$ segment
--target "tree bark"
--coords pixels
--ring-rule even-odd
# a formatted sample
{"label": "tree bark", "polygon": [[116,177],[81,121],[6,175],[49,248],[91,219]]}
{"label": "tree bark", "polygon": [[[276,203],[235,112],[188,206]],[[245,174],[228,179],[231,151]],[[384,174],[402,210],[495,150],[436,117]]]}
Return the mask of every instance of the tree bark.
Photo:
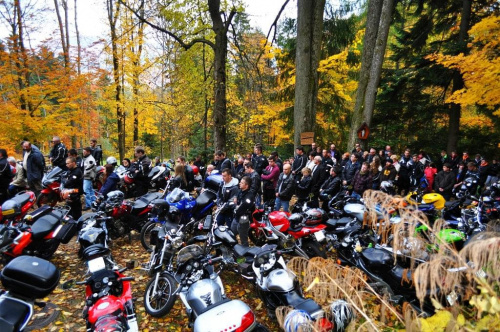
{"label": "tree bark", "polygon": [[78,26],[77,11],[77,0],[74,0],[74,18],[76,35],[77,49],[77,72],[79,76],[81,73],[81,47],[79,30]]}
{"label": "tree bark", "polygon": [[351,122],[351,126],[349,134],[349,139],[347,149],[349,149],[354,146],[357,139],[357,131],[363,122],[363,114],[365,97],[371,70],[373,55],[377,38],[382,8],[383,4],[383,0],[370,0],[367,9],[367,17],[364,40],[363,44],[362,59],[355,104]]}
{"label": "tree bark", "polygon": [[[214,127],[214,146],[215,150],[224,150],[226,143],[226,120],[227,116],[226,97],[226,70],[227,48],[228,39],[227,36],[227,28],[222,19],[220,11],[220,0],[209,0],[208,3],[209,7],[209,11],[213,24],[212,28],[215,33],[214,62],[214,79],[215,83],[214,88],[214,107],[213,111]],[[229,21],[225,24],[229,25]]]}
{"label": "tree bark", "polygon": [[[139,140],[139,113],[138,106],[140,78],[139,78],[141,69],[140,68],[140,63],[142,52],[143,47],[144,25],[144,0],[141,0],[139,12],[142,18],[137,24],[137,49],[132,48],[133,64],[133,93],[134,97],[133,122],[133,139],[134,145],[137,145]],[[135,45],[134,41],[132,39],[133,45]]]}
{"label": "tree bark", "polygon": [[[461,113],[461,104],[451,103],[449,107],[449,121],[447,149],[448,152],[456,151],[459,138],[459,133]],[[468,32],[470,24],[472,0],[462,0],[463,5],[461,14],[461,18],[459,36],[458,40],[460,52],[464,52],[468,49],[466,43],[468,36]],[[453,74],[453,80],[452,93],[463,88],[464,84],[462,74],[456,69]]]}
{"label": "tree bark", "polygon": [[301,133],[306,132],[314,132],[318,89],[318,82],[319,76],[317,70],[319,64],[323,23],[323,13],[325,4],[325,0],[298,0],[297,31],[296,70],[295,98],[294,109],[294,147],[300,146]]}
{"label": "tree bark", "polygon": [[117,28],[116,24],[120,8],[119,3],[116,6],[116,10],[114,7],[114,0],[106,0],[107,7],[107,11],[110,28],[112,52],[113,76],[115,87],[115,97],[117,121],[118,141],[118,147],[120,160],[123,160],[125,153],[125,130],[121,96],[121,86],[119,62],[119,58],[117,42],[118,42],[117,33]]}

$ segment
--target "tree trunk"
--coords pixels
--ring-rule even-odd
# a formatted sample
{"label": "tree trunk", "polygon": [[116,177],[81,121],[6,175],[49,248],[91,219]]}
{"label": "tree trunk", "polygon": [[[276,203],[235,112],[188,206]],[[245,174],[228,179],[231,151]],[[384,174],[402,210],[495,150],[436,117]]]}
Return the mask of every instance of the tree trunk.
{"label": "tree trunk", "polygon": [[227,36],[227,29],[222,19],[220,11],[220,0],[209,0],[208,2],[210,15],[214,26],[212,28],[215,33],[214,62],[214,107],[213,111],[214,129],[214,150],[224,150],[226,145],[226,120],[227,116],[226,97],[226,70],[227,48],[228,39]]}
{"label": "tree trunk", "polygon": [[119,63],[119,59],[117,41],[118,41],[117,34],[117,27],[116,25],[120,7],[118,2],[115,10],[114,8],[114,0],[106,0],[108,19],[110,25],[113,71],[113,76],[115,87],[115,97],[117,121],[118,141],[118,147],[120,160],[123,160],[125,153],[125,133],[124,120],[121,97],[121,85]]}
{"label": "tree trunk", "polygon": [[[133,121],[133,139],[134,145],[137,145],[139,140],[139,113],[138,106],[140,78],[139,78],[141,70],[140,65],[141,58],[143,46],[144,26],[144,0],[140,1],[140,7],[139,11],[141,18],[137,24],[137,51],[134,52],[134,48],[132,49],[133,63],[133,92],[134,98]],[[132,41],[134,46],[135,46],[134,41]]]}
{"label": "tree trunk", "polygon": [[[452,103],[449,108],[449,126],[447,150],[450,153],[457,150],[457,148],[459,137],[460,119],[461,115],[461,108],[460,104]],[[468,37],[468,32],[470,24],[472,0],[463,0],[459,36],[458,42],[459,46],[457,54],[461,52],[465,52],[467,48],[466,42]],[[464,84],[462,75],[457,69],[453,74],[453,82],[452,93],[463,88]]]}
{"label": "tree trunk", "polygon": [[325,4],[325,0],[298,0],[297,30],[296,71],[295,97],[294,110],[294,147],[301,145],[300,140],[302,132],[314,132],[318,89],[318,80],[319,76],[317,70],[319,63],[321,48],[321,42],[323,22],[323,13]]}
{"label": "tree trunk", "polygon": [[77,13],[77,0],[74,0],[74,18],[76,35],[77,49],[77,72],[79,76],[81,73],[81,47],[79,30],[78,26]]}
{"label": "tree trunk", "polygon": [[363,114],[366,90],[367,88],[370,75],[374,51],[378,33],[383,2],[383,0],[370,0],[367,9],[367,18],[363,46],[361,66],[354,110],[352,116],[348,145],[346,149],[350,150],[354,146],[357,139],[357,131],[363,122]]}

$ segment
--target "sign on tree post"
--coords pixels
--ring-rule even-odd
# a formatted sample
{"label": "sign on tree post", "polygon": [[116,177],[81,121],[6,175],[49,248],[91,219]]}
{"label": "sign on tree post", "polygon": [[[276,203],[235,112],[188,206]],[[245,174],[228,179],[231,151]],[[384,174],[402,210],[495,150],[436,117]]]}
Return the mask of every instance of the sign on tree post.
{"label": "sign on tree post", "polygon": [[314,132],[305,132],[301,133],[301,142],[300,140],[301,145],[311,145],[314,141]]}

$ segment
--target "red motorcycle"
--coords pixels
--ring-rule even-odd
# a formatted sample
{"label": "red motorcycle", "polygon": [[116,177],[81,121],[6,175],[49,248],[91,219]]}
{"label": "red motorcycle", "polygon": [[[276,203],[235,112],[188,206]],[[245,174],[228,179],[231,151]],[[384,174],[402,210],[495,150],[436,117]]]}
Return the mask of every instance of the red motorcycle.
{"label": "red motorcycle", "polygon": [[86,323],[87,331],[124,331],[137,332],[139,331],[134,308],[130,281],[135,279],[132,277],[127,277],[122,273],[127,269],[114,270],[107,267],[105,260],[110,254],[109,249],[99,244],[95,244],[85,249],[83,253],[83,257],[87,264],[91,275],[88,279],[82,282],[76,282],[80,285],[86,285],[86,299],[83,314]]}
{"label": "red motorcycle", "polygon": [[2,204],[0,211],[0,222],[5,223],[11,221],[18,222],[22,220],[27,213],[34,205],[36,201],[35,194],[31,191],[25,191],[17,194],[13,197]]}
{"label": "red motorcycle", "polygon": [[[130,231],[135,230],[139,233],[148,220],[148,216],[153,207],[152,201],[161,197],[162,193],[157,192],[145,194],[134,201],[124,200],[124,193],[118,190],[108,193],[106,200],[101,194],[93,204],[92,211],[100,212],[104,212],[107,216],[113,218],[107,224],[108,234],[111,239],[122,237],[126,235],[130,235]],[[90,213],[82,216],[80,220],[95,218],[98,213]]]}
{"label": "red motorcycle", "polygon": [[54,167],[51,171],[45,174],[42,180],[42,185],[43,189],[37,198],[37,204],[39,207],[47,204],[53,207],[59,202],[64,201],[61,197],[61,184],[62,176],[65,171],[58,167]]}
{"label": "red motorcycle", "polygon": [[326,242],[325,231],[326,225],[322,224],[322,213],[320,209],[311,209],[304,213],[295,213],[291,214],[287,212],[275,211],[271,211],[271,207],[265,207],[262,209],[258,209],[253,212],[249,233],[249,237],[256,246],[261,246],[268,243],[280,242],[282,247],[290,247],[294,244],[305,252],[309,258],[314,257],[319,257],[326,258],[326,251],[321,242]]}
{"label": "red motorcycle", "polygon": [[[45,259],[50,259],[58,247],[60,243],[67,244],[76,233],[78,227],[77,222],[67,216],[69,211],[68,207],[67,208],[54,209],[38,218],[32,225],[28,225],[22,222],[15,224],[12,222],[6,225],[0,225],[0,252],[3,261],[9,261],[13,258],[24,255],[36,256]],[[25,217],[25,220],[31,219]]]}

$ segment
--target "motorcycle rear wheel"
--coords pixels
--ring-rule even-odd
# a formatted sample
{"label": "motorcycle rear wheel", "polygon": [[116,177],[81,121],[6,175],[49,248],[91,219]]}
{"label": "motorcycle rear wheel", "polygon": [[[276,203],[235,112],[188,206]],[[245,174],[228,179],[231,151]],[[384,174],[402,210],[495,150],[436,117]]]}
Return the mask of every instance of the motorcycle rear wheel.
{"label": "motorcycle rear wheel", "polygon": [[49,260],[57,250],[60,243],[60,241],[55,239],[50,239],[43,244],[43,246],[39,252],[37,256],[43,259]]}
{"label": "motorcycle rear wheel", "polygon": [[303,240],[302,244],[302,248],[307,254],[310,258],[316,257],[320,257],[325,259],[327,258],[326,251],[318,242],[308,239],[307,240]]}
{"label": "motorcycle rear wheel", "polygon": [[169,274],[165,273],[161,273],[159,276],[156,294],[153,294],[153,290],[155,281],[155,276],[150,280],[146,287],[144,298],[144,303],[145,311],[150,315],[154,317],[162,317],[169,313],[173,306],[175,302],[176,296],[173,294],[176,289],[176,283],[174,278]]}
{"label": "motorcycle rear wheel", "polygon": [[57,199],[56,194],[52,192],[52,193],[47,194],[45,193],[40,193],[36,201],[38,207],[42,207],[40,206],[45,205],[55,206],[58,200]]}

